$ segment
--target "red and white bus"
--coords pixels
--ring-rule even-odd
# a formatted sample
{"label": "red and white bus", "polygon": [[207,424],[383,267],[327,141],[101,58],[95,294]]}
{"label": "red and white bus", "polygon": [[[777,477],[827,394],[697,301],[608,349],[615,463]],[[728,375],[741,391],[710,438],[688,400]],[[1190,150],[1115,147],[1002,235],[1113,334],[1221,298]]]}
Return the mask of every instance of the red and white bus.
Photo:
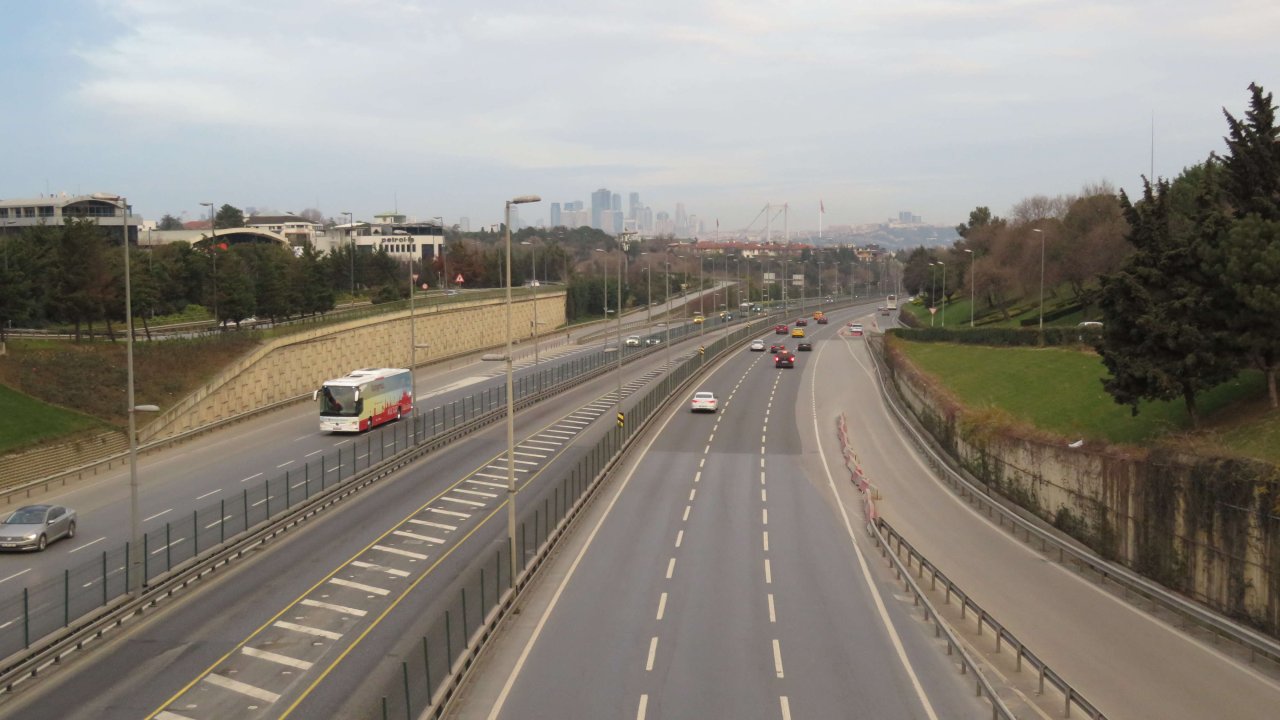
{"label": "red and white bus", "polygon": [[410,370],[399,368],[356,369],[344,377],[325,381],[320,389],[313,392],[313,399],[320,400],[320,430],[324,432],[360,432],[409,414],[413,407]]}

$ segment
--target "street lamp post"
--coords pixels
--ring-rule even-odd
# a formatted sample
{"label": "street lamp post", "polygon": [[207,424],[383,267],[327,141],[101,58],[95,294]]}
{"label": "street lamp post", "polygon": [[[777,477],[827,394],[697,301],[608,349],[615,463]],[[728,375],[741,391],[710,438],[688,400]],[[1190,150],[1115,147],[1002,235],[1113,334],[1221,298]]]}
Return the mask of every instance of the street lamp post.
{"label": "street lamp post", "polygon": [[618,263],[618,290],[616,303],[617,329],[617,335],[616,346],[617,354],[616,377],[617,381],[616,398],[616,412],[621,413],[622,389],[622,357],[623,353],[622,334],[622,283],[623,279],[622,270],[627,251],[633,238],[637,233],[630,231],[623,231],[619,237],[619,243],[620,255]]}
{"label": "street lamp post", "polygon": [[941,317],[940,326],[945,328],[946,287],[946,274],[947,266],[944,260],[939,260],[942,270],[942,292]]}
{"label": "street lamp post", "polygon": [[933,327],[937,313],[937,296],[936,292],[937,288],[936,277],[936,273],[934,269],[938,263],[934,261],[929,262],[931,281],[931,291],[930,300],[932,304],[931,311],[931,327]]}
{"label": "street lamp post", "polygon": [[139,592],[142,586],[145,558],[143,554],[143,541],[139,508],[139,484],[137,468],[136,412],[157,412],[159,408],[153,405],[136,405],[133,357],[134,329],[131,300],[130,250],[128,232],[129,206],[126,198],[120,198],[123,206],[125,232],[123,236],[125,295],[127,331],[126,343],[127,365],[127,399],[130,473],[130,544],[128,550],[127,591],[132,594]]}
{"label": "street lamp post", "polygon": [[1044,279],[1045,257],[1045,247],[1044,234],[1042,230],[1037,228],[1032,230],[1032,232],[1039,234],[1041,241],[1040,285],[1039,322],[1039,331],[1043,333],[1044,299]]}
{"label": "street lamp post", "polygon": [[443,220],[443,216],[433,216],[432,220],[439,220],[441,230],[440,253],[442,264],[442,289],[447,295],[448,283],[448,275],[446,250],[446,237]]}
{"label": "street lamp post", "polygon": [[970,327],[974,327],[975,294],[976,276],[976,255],[971,248],[963,251],[971,255],[971,270],[969,279],[969,283],[971,287],[971,310]]}
{"label": "street lamp post", "polygon": [[350,258],[350,287],[351,301],[354,305],[355,296],[354,295],[354,269],[355,247],[355,238],[353,232],[353,213],[345,211],[342,214],[348,217],[347,231],[349,240]]}
{"label": "street lamp post", "polygon": [[508,532],[510,559],[510,583],[513,588],[517,566],[515,557],[516,547],[515,541],[516,523],[516,489],[514,459],[514,392],[512,349],[512,297],[511,278],[512,258],[510,224],[510,210],[512,205],[539,202],[541,197],[534,195],[523,195],[505,202],[505,242],[506,263],[505,272],[506,335],[505,348],[506,401],[507,467],[508,493]]}

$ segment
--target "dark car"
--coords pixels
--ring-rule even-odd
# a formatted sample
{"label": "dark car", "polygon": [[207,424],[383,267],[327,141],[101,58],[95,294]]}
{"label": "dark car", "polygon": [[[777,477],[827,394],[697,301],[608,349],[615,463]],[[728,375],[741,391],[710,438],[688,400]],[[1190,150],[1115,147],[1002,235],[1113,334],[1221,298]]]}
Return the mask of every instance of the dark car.
{"label": "dark car", "polygon": [[788,325],[783,324],[779,324],[774,327],[775,334],[784,335],[789,334],[790,329]]}
{"label": "dark car", "polygon": [[781,353],[785,353],[787,349],[785,345],[780,343],[776,343],[770,346],[770,353],[775,354]]}
{"label": "dark car", "polygon": [[29,549],[41,551],[51,542],[64,537],[74,537],[76,529],[76,512],[63,506],[41,504],[21,507],[6,516],[0,523],[0,549]]}
{"label": "dark car", "polygon": [[797,346],[797,351],[812,351],[812,346],[810,342],[806,341],[800,342]]}
{"label": "dark car", "polygon": [[807,319],[803,318],[798,318],[795,322],[796,327],[805,327],[808,323]]}
{"label": "dark car", "polygon": [[829,320],[825,315],[816,319],[816,324],[828,324]]}
{"label": "dark car", "polygon": [[775,356],[775,368],[794,368],[795,357],[794,354],[787,352],[782,352]]}

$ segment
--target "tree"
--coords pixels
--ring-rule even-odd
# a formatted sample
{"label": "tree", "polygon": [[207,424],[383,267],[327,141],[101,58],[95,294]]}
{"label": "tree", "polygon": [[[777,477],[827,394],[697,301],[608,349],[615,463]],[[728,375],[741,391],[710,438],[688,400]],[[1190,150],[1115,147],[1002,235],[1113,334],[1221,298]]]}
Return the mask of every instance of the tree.
{"label": "tree", "polygon": [[302,218],[317,224],[323,224],[324,220],[323,213],[317,209],[313,208],[306,208],[298,215]]}
{"label": "tree", "polygon": [[1272,105],[1272,95],[1255,83],[1250,83],[1251,103],[1243,121],[1238,120],[1223,108],[1229,127],[1229,135],[1225,139],[1229,150],[1223,164],[1226,171],[1223,186],[1238,219],[1254,212],[1265,221],[1280,221],[1280,129],[1276,125],[1276,107]]}
{"label": "tree", "polygon": [[979,206],[970,212],[968,224],[962,223],[956,227],[957,234],[966,239],[971,231],[994,223],[1004,223],[998,217],[994,217],[988,207],[984,206]]}
{"label": "tree", "polygon": [[1213,255],[1224,277],[1230,281],[1226,286],[1230,297],[1221,314],[1228,328],[1233,328],[1233,341],[1250,364],[1262,370],[1267,378],[1268,392],[1271,409],[1280,407],[1276,377],[1280,364],[1280,221],[1266,220],[1254,212],[1242,219],[1234,222]]}
{"label": "tree", "polygon": [[219,323],[234,322],[238,327],[240,322],[255,313],[255,291],[248,265],[241,257],[242,252],[220,252],[219,257],[221,266],[219,270],[217,290],[217,319]]}
{"label": "tree", "polygon": [[1141,400],[1171,400],[1181,397],[1194,427],[1199,424],[1196,396],[1236,375],[1238,365],[1220,349],[1231,340],[1213,311],[1214,280],[1205,270],[1199,253],[1201,238],[1195,234],[1177,235],[1171,231],[1168,181],[1160,181],[1154,186],[1144,180],[1144,198],[1135,206],[1122,191],[1119,199],[1130,228],[1128,238],[1136,250],[1116,273],[1101,277],[1100,304],[1105,321],[1099,351],[1111,377],[1102,379],[1103,386],[1118,404],[1129,405],[1136,416]]}
{"label": "tree", "polygon": [[1086,307],[1092,299],[1092,285],[1100,275],[1117,272],[1124,258],[1133,250],[1126,239],[1128,228],[1119,199],[1111,190],[1082,195],[1071,203],[1062,222],[1060,247],[1068,249],[1071,257],[1062,257],[1057,265],[1059,279],[1068,284],[1077,301]]}
{"label": "tree", "polygon": [[215,217],[214,224],[214,229],[220,229],[239,228],[244,226],[245,217],[243,211],[228,204],[224,204],[218,211]]}
{"label": "tree", "polygon": [[163,231],[178,230],[182,230],[184,226],[180,218],[174,216],[166,213],[157,224],[157,229]]}

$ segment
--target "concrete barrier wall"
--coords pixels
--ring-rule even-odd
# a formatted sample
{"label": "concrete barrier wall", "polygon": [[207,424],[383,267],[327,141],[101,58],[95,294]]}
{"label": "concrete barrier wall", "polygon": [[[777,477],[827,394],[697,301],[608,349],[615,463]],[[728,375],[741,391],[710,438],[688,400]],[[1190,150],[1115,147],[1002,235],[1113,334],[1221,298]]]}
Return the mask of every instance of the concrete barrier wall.
{"label": "concrete barrier wall", "polygon": [[21,452],[0,457],[0,488],[17,485],[49,476],[69,468],[80,467],[128,449],[127,433],[116,431],[87,434],[61,443],[42,446]]}
{"label": "concrete barrier wall", "polygon": [[1068,446],[1077,438],[1055,438],[1009,429],[994,429],[960,407],[952,398],[892,350],[886,359],[896,390],[924,426],[972,475],[1101,554],[1227,615],[1274,635],[1280,635],[1280,467],[1255,460],[1195,456],[1172,446],[1125,448],[1087,443],[1074,449]]}
{"label": "concrete barrier wall", "polygon": [[[310,393],[324,381],[363,367],[407,367],[410,362],[410,316],[407,311],[359,320],[274,339],[252,352],[139,432],[144,442],[171,436]],[[419,311],[414,316],[416,343],[430,347],[416,351],[418,365],[504,344],[506,328],[503,301],[491,300],[449,305],[447,310]],[[557,328],[565,323],[563,291],[539,295],[537,314],[543,328]],[[513,303],[512,321],[513,335],[517,342],[527,342],[533,335],[534,303],[530,299]]]}

